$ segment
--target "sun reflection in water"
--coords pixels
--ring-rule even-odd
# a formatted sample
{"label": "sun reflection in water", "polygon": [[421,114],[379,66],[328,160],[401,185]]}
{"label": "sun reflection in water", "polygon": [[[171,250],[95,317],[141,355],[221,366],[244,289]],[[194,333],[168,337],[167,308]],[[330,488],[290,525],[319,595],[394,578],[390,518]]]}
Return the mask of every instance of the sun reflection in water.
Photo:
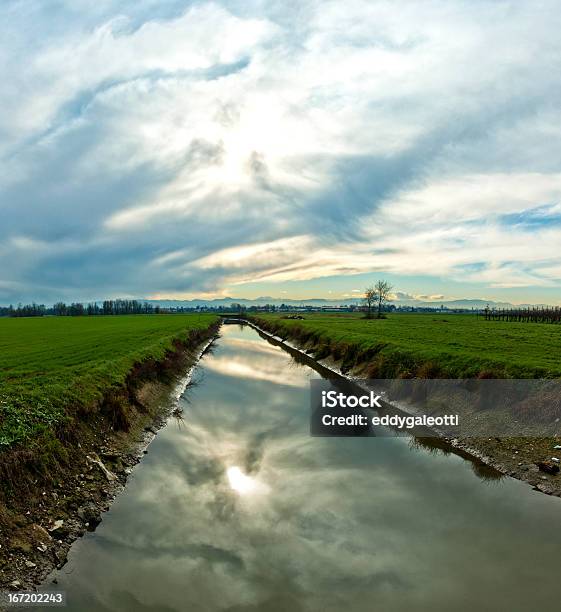
{"label": "sun reflection in water", "polygon": [[246,494],[256,490],[258,488],[258,484],[256,480],[244,474],[238,466],[232,466],[227,469],[227,477],[231,488],[240,494]]}

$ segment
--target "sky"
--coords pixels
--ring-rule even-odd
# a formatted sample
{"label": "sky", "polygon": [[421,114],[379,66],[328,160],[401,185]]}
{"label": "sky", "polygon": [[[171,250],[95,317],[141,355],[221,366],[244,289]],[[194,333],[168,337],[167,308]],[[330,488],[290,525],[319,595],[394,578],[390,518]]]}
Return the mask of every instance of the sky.
{"label": "sky", "polygon": [[170,0],[4,0],[0,5],[0,302],[78,300],[118,297],[162,298],[287,296],[293,298],[354,296],[380,277],[391,281],[396,294],[422,299],[484,298],[501,301],[561,304],[561,2],[557,0],[386,0],[268,0],[193,2]]}

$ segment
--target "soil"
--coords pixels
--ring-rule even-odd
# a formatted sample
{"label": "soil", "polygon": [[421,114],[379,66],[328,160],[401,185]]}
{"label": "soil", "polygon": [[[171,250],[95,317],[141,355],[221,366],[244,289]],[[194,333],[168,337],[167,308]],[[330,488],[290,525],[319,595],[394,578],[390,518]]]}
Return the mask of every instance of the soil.
{"label": "soil", "polygon": [[449,440],[453,447],[462,449],[496,469],[503,474],[516,478],[529,484],[536,490],[546,494],[561,497],[561,477],[559,472],[552,474],[542,471],[537,464],[544,462],[551,462],[552,457],[560,458],[561,449],[555,449],[555,446],[561,446],[561,436],[546,438],[479,438],[457,439]]}

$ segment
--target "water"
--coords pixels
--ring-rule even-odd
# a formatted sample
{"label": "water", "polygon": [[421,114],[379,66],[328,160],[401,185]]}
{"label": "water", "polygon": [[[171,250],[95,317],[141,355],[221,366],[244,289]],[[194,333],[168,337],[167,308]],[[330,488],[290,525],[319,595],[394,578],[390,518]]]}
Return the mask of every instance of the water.
{"label": "water", "polygon": [[509,478],[498,480],[483,478],[473,464],[459,457],[416,447],[406,438],[310,438],[309,433],[309,379],[319,375],[259,337],[253,329],[225,325],[215,350],[203,358],[195,376],[200,382],[181,399],[185,421],[172,421],[162,430],[97,530],[74,544],[65,567],[56,573],[59,588],[67,591],[68,611],[243,611],[500,610],[558,610],[561,593],[559,574],[561,500],[532,491],[529,486]]}

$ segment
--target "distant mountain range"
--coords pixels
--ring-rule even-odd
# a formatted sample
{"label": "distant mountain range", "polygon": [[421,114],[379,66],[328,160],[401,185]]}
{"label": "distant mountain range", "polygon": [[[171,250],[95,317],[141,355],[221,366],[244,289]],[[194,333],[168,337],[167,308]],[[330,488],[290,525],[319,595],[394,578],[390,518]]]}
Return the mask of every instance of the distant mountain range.
{"label": "distant mountain range", "polygon": [[[268,304],[279,306],[283,304],[291,306],[302,306],[307,305],[319,307],[323,307],[346,305],[358,305],[362,303],[362,297],[330,299],[324,298],[294,299],[263,296],[253,299],[249,299],[229,297],[210,299],[168,300],[144,300],[150,303],[164,307],[185,307],[189,308],[204,307],[227,307],[234,303],[238,303],[245,307],[254,306],[262,306]],[[510,303],[479,299],[437,300],[425,301],[410,299],[393,300],[391,304],[398,306],[412,306],[422,308],[438,308],[442,306],[452,309],[457,308],[469,309],[474,308],[481,309],[488,305],[492,308],[511,308],[515,306]],[[523,304],[516,307],[526,307],[531,305]]]}

